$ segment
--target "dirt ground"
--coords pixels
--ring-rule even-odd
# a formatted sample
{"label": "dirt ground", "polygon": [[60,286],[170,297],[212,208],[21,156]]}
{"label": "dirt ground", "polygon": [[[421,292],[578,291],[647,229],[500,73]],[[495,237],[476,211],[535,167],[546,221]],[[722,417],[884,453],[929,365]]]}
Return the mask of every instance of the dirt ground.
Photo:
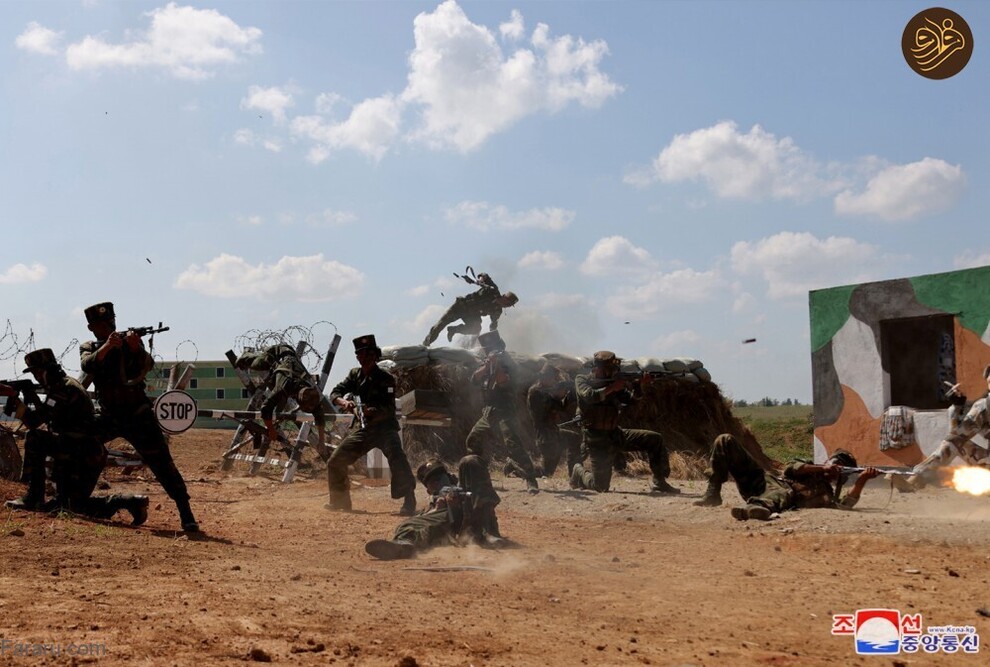
{"label": "dirt ground", "polygon": [[[424,666],[469,665],[981,665],[990,650],[981,646],[980,654],[856,656],[853,637],[830,635],[833,614],[884,607],[923,615],[924,625],[973,625],[984,639],[990,637],[990,620],[976,611],[990,608],[990,498],[964,496],[947,488],[900,495],[879,480],[865,492],[860,511],[801,510],[767,523],[734,521],[727,509],[739,499],[734,488],[724,488],[725,506],[712,509],[690,505],[703,491],[703,482],[674,482],[685,490],[683,497],[649,497],[646,479],[616,478],[613,493],[571,492],[562,476],[543,482],[544,492],[531,497],[520,479],[498,479],[501,531],[518,545],[501,551],[443,546],[411,561],[375,562],[362,549],[367,540],[390,535],[399,518],[384,486],[359,479],[353,489],[354,514],[327,512],[325,477],[302,474],[284,486],[276,469],[250,478],[243,463],[230,473],[219,472],[218,458],[231,433],[224,431],[192,431],[172,439],[173,453],[187,481],[204,534],[190,538],[179,533],[176,508],[146,472],[127,478],[109,471],[110,491],[152,495],[150,520],[140,528],[84,520],[3,510],[0,549],[4,563],[0,593],[0,664],[210,665],[269,660],[286,664]],[[6,482],[0,489],[6,498],[18,496],[24,487]],[[38,644],[59,645],[63,655],[39,654]],[[37,654],[18,657],[15,644]]]}

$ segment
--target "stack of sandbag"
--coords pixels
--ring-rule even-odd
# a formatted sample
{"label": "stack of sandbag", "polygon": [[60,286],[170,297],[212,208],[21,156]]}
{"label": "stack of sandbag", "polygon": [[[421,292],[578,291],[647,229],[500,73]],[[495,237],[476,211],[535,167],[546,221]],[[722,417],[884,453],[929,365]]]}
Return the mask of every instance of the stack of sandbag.
{"label": "stack of sandbag", "polygon": [[428,349],[428,357],[430,361],[440,364],[462,364],[470,366],[476,366],[483,361],[483,351],[479,348],[467,349],[459,347],[441,347]]}
{"label": "stack of sandbag", "polygon": [[549,363],[561,371],[565,372],[572,376],[585,373],[590,367],[590,360],[585,357],[578,357],[557,353],[546,353],[541,356],[541,360]]}
{"label": "stack of sandbag", "polygon": [[673,358],[669,359],[647,358],[638,359],[639,368],[647,372],[662,372],[690,382],[711,382],[711,375],[700,360],[688,358]]}
{"label": "stack of sandbag", "polygon": [[394,363],[396,367],[403,368],[412,368],[428,364],[430,360],[429,355],[429,350],[425,347],[421,345],[416,345],[400,346],[396,345],[382,348],[382,359]]}

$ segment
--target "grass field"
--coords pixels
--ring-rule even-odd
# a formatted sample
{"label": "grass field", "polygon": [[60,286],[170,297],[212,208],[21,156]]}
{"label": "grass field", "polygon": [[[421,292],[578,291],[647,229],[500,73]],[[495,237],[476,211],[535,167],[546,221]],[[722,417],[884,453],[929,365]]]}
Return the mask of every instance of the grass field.
{"label": "grass field", "polygon": [[784,462],[796,457],[811,459],[813,454],[813,436],[812,407],[808,405],[766,407],[760,406],[734,407],[732,411],[754,434],[764,451],[771,458]]}

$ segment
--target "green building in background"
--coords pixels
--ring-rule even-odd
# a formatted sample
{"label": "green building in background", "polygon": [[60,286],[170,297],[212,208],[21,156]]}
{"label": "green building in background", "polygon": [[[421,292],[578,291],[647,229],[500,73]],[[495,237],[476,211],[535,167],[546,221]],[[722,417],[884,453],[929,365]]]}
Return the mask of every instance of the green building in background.
{"label": "green building in background", "polygon": [[[225,359],[221,361],[208,360],[195,362],[192,377],[185,390],[196,401],[198,409],[245,410],[248,402],[248,393],[229,362]],[[167,361],[159,361],[147,376],[147,384],[148,394],[153,400],[166,390],[171,369],[177,362]],[[236,427],[236,422],[199,417],[194,424],[194,428],[213,428],[228,429]],[[186,367],[187,362],[178,362],[180,374]]]}

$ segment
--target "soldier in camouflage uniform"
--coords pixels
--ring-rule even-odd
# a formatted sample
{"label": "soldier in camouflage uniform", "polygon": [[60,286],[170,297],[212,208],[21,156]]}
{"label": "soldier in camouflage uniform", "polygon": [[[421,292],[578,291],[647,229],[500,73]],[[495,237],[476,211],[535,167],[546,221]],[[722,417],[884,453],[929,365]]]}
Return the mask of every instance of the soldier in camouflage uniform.
{"label": "soldier in camouflage uniform", "polygon": [[235,360],[235,366],[240,369],[266,373],[265,386],[270,388],[270,392],[260,409],[262,419],[267,428],[269,441],[277,440],[278,435],[274,422],[274,412],[284,410],[289,398],[295,399],[301,410],[312,414],[319,436],[321,446],[325,444],[325,412],[322,393],[316,388],[311,375],[298,357],[295,348],[286,344],[277,344],[260,351],[245,351]]}
{"label": "soldier in camouflage uniform", "polygon": [[412,558],[416,552],[445,544],[459,544],[467,539],[485,546],[499,546],[505,543],[501,536],[494,509],[501,501],[495,491],[485,461],[478,456],[469,455],[460,459],[458,472],[460,480],[450,475],[441,461],[433,461],[423,464],[417,471],[417,477],[426,488],[431,498],[428,509],[420,514],[405,520],[397,526],[391,540],[374,540],[366,544],[365,551],[377,559],[388,560]]}
{"label": "soldier in camouflage uniform", "polygon": [[479,286],[478,290],[465,296],[456,298],[454,304],[442,315],[424,340],[423,345],[429,347],[448,324],[461,320],[463,324],[447,327],[447,339],[449,343],[455,334],[477,336],[481,330],[481,318],[487,315],[490,319],[489,331],[495,331],[503,309],[515,305],[519,298],[511,291],[501,294],[499,288],[486,273],[480,273],[475,284]]}
{"label": "soldier in camouflage uniform", "polygon": [[642,451],[647,454],[653,477],[649,490],[659,493],[679,494],[680,490],[670,485],[666,479],[670,473],[669,456],[660,433],[642,429],[625,429],[618,426],[620,408],[642,398],[642,389],[650,383],[650,375],[644,374],[640,383],[630,386],[626,380],[613,379],[620,367],[621,360],[611,351],[595,352],[591,375],[576,376],[575,385],[582,427],[583,447],[590,457],[590,471],[581,464],[574,465],[571,474],[571,487],[605,492],[609,490],[613,465],[618,452]]}
{"label": "soldier in camouflage uniform", "polygon": [[536,381],[527,391],[527,406],[536,434],[536,443],[542,455],[542,474],[550,478],[556,470],[563,450],[567,450],[567,465],[568,475],[580,458],[580,442],[573,432],[560,429],[558,425],[570,419],[573,415],[576,405],[573,382],[569,382],[555,366],[545,362]]}
{"label": "soldier in camouflage uniform", "polygon": [[[132,515],[132,525],[141,525],[147,519],[149,501],[146,496],[126,495],[112,495],[108,497],[91,497],[108,457],[96,430],[94,405],[85,389],[75,380],[66,376],[50,348],[43,348],[26,354],[25,360],[27,367],[24,372],[31,372],[46,394],[43,405],[29,407],[17,398],[17,392],[0,383],[0,396],[8,396],[8,409],[29,429],[26,437],[23,475],[29,485],[25,497],[5,503],[10,508],[32,510],[63,510],[100,519],[110,519],[117,511],[126,510]],[[52,503],[45,503],[45,459],[48,455],[53,458],[52,474],[57,496]]]}
{"label": "soldier in camouflage uniform", "polygon": [[[980,466],[990,469],[990,450],[972,440],[978,435],[986,439],[990,436],[990,398],[985,397],[974,402],[970,409],[964,412],[966,398],[955,386],[952,397],[953,405],[949,408],[950,420],[950,432],[934,452],[913,468],[913,475],[908,477],[892,476],[895,485],[901,492],[910,492],[921,488],[938,477],[938,471],[947,467],[957,456],[970,466]],[[990,364],[984,369],[983,376],[990,391]]]}
{"label": "soldier in camouflage uniform", "polygon": [[[363,410],[364,424],[355,421],[356,428],[344,439],[331,456],[328,463],[329,502],[326,507],[332,510],[351,511],[351,502],[347,470],[350,465],[376,447],[382,451],[388,461],[391,475],[391,494],[393,499],[404,498],[400,512],[404,515],[412,515],[416,512],[415,479],[402,445],[396,413],[395,396],[395,378],[376,364],[381,359],[381,350],[377,345],[374,335],[366,335],[354,339],[355,354],[361,366],[352,369],[344,379],[331,391],[331,401],[343,411],[357,414]],[[358,400],[362,408],[359,412]]]}
{"label": "soldier in camouflage uniform", "polygon": [[86,308],[84,312],[91,332],[95,335],[97,340],[84,343],[80,346],[81,370],[92,376],[101,410],[97,425],[104,443],[118,437],[129,441],[178,508],[182,529],[187,532],[198,532],[199,528],[191,509],[186,485],[172,458],[167,441],[154,416],[151,402],[145,392],[144,378],[154,363],[138,335],[131,330],[123,335],[116,331],[116,320],[112,302],[104,302]]}
{"label": "soldier in camouflage uniform", "polygon": [[693,504],[703,506],[721,506],[721,486],[732,476],[746,505],[734,507],[731,511],[732,516],[739,520],[753,519],[768,520],[772,514],[795,508],[829,508],[850,509],[856,505],[866,482],[880,474],[876,468],[868,468],[861,474],[848,494],[843,497],[840,492],[847,478],[841,472],[841,467],[858,467],[855,458],[846,450],[838,449],[823,466],[794,459],[779,476],[763,469],[732,434],[721,434],[713,443],[710,460],[711,473],[705,496]]}
{"label": "soldier in camouflage uniform", "polygon": [[490,462],[490,458],[485,453],[485,442],[491,436],[497,437],[504,443],[513,466],[526,481],[529,493],[538,493],[539,489],[533,463],[523,444],[520,425],[516,413],[516,391],[513,377],[516,371],[515,365],[505,351],[505,344],[496,330],[479,336],[479,341],[488,356],[480,368],[476,370],[471,379],[472,383],[481,387],[484,405],[481,415],[468,435],[466,441],[467,451]]}

